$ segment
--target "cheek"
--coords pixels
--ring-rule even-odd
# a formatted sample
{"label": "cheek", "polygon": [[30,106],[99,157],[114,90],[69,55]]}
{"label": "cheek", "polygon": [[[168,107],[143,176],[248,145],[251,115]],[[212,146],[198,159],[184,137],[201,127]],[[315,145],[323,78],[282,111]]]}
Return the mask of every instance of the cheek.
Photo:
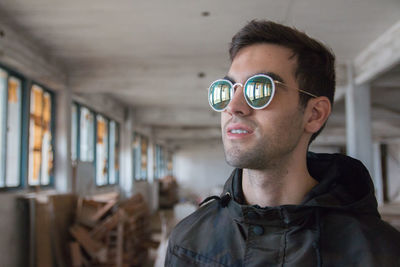
{"label": "cheek", "polygon": [[302,120],[302,113],[296,109],[291,110],[286,110],[283,112],[269,112],[264,114],[260,114],[257,119],[257,123],[262,130],[260,133],[263,137],[267,137],[273,142],[281,142],[286,139],[293,135],[297,135],[303,125]]}
{"label": "cheek", "polygon": [[223,133],[225,125],[227,122],[229,118],[228,114],[227,114],[224,112],[222,112],[220,117],[220,121],[221,129],[222,133]]}

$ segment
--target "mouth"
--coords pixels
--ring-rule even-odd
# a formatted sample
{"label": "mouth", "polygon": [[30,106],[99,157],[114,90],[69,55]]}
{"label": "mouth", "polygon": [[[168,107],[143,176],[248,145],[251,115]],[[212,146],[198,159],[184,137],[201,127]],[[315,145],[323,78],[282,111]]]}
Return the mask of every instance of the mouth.
{"label": "mouth", "polygon": [[241,124],[232,124],[228,126],[226,130],[226,135],[227,133],[228,138],[233,139],[238,139],[246,137],[252,134],[253,133],[253,129],[245,125]]}
{"label": "mouth", "polygon": [[248,132],[247,130],[239,129],[233,129],[227,132],[230,132],[228,133],[237,134],[247,134]]}

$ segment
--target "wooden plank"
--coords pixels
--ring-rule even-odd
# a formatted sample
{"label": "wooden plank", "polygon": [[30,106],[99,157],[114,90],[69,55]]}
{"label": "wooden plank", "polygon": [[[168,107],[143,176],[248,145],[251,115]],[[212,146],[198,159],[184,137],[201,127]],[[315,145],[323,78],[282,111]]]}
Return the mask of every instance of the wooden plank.
{"label": "wooden plank", "polygon": [[127,200],[124,201],[120,203],[119,207],[124,209],[128,209],[132,206],[138,205],[136,204],[144,202],[143,196],[139,193],[132,196],[132,197]]}
{"label": "wooden plank", "polygon": [[93,216],[95,216],[99,209],[103,207],[104,203],[99,202],[92,200],[84,199],[80,199],[78,202],[78,206],[79,208],[77,214],[77,221],[82,224],[89,227],[93,227],[96,225],[96,221],[93,220]]}
{"label": "wooden plank", "polygon": [[44,202],[40,202],[36,200],[35,205],[35,222],[36,220],[35,227],[36,235],[35,239],[36,255],[36,266],[45,267],[53,267],[52,251],[52,247],[50,233],[49,229],[51,228],[50,217],[48,210],[48,203]]}
{"label": "wooden plank", "polygon": [[117,192],[110,192],[108,193],[96,194],[89,199],[91,199],[98,202],[106,203],[113,200],[118,200],[119,198],[119,193]]}
{"label": "wooden plank", "polygon": [[83,265],[83,259],[80,247],[78,242],[70,242],[69,244],[71,259],[71,263],[73,267],[82,267]]}
{"label": "wooden plank", "polygon": [[120,219],[118,223],[117,232],[117,248],[116,263],[117,267],[122,267],[123,265],[123,253],[124,235],[124,221],[123,219],[124,215],[122,211],[118,211]]}
{"label": "wooden plank", "polygon": [[116,213],[111,216],[110,216],[103,220],[100,224],[96,225],[90,233],[91,237],[96,240],[100,240],[104,238],[108,232],[116,227],[118,223],[119,217],[118,213]]}
{"label": "wooden plank", "polygon": [[57,194],[49,197],[49,210],[51,222],[50,232],[51,232],[52,243],[53,253],[54,253],[56,262],[58,267],[71,266],[70,261],[68,247],[64,245],[67,244],[71,239],[68,229],[73,223],[75,216],[76,200],[76,196],[72,194]]}
{"label": "wooden plank", "polygon": [[122,209],[129,215],[134,215],[137,213],[141,214],[142,213],[146,212],[148,210],[147,205],[145,202],[139,202],[135,203],[131,203],[128,205],[124,205],[119,207]]}
{"label": "wooden plank", "polygon": [[107,255],[107,248],[103,246],[103,244],[92,239],[88,231],[86,230],[82,227],[78,225],[75,225],[70,228],[70,232],[74,237],[90,256],[90,257],[94,259],[98,259],[101,263],[102,262],[106,261]]}
{"label": "wooden plank", "polygon": [[114,207],[117,202],[117,200],[115,199],[110,201],[109,201],[94,214],[93,215],[91,218],[92,221],[95,222],[96,222],[102,217],[109,211]]}

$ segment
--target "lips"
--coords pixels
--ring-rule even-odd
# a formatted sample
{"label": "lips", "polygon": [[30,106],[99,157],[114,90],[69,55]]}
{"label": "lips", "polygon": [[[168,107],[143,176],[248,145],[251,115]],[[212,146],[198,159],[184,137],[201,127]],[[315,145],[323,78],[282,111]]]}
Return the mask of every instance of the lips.
{"label": "lips", "polygon": [[253,129],[250,127],[244,124],[239,123],[235,123],[233,124],[229,124],[227,128],[226,129],[226,133],[229,138],[233,138],[234,139],[247,137],[253,133]]}

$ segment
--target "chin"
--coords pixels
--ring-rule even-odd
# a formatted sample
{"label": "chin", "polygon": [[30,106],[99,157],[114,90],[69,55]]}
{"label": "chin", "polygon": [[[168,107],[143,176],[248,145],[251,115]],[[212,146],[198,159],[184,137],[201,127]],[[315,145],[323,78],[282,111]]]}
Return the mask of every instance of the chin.
{"label": "chin", "polygon": [[258,159],[254,159],[252,155],[247,155],[239,150],[230,149],[232,150],[225,151],[225,159],[228,165],[238,168],[251,168],[257,160]]}

